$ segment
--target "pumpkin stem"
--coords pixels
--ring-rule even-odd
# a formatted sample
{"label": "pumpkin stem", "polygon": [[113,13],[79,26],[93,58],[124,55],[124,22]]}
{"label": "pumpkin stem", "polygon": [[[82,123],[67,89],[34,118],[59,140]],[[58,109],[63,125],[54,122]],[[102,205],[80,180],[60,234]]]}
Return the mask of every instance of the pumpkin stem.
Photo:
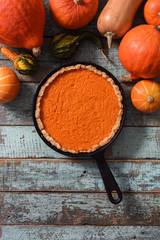
{"label": "pumpkin stem", "polygon": [[15,62],[16,58],[17,60],[18,55],[19,54],[17,54],[5,47],[1,47],[1,51],[3,55],[7,57],[7,58],[13,62]]}
{"label": "pumpkin stem", "polygon": [[158,28],[156,29],[160,30],[160,25],[155,27]]}
{"label": "pumpkin stem", "polygon": [[81,0],[74,0],[75,4],[77,5],[81,4]]}
{"label": "pumpkin stem", "polygon": [[115,33],[111,32],[108,32],[105,34],[104,35],[107,39],[108,48],[111,48],[112,40],[113,36],[115,36]]}
{"label": "pumpkin stem", "polygon": [[132,79],[130,74],[126,74],[128,75],[121,75],[119,78],[120,81],[125,82],[132,82],[134,80]]}
{"label": "pumpkin stem", "polygon": [[37,57],[41,54],[41,48],[39,47],[34,47],[32,50],[34,56]]}
{"label": "pumpkin stem", "polygon": [[148,103],[152,103],[154,100],[153,96],[148,96],[146,100],[147,100]]}

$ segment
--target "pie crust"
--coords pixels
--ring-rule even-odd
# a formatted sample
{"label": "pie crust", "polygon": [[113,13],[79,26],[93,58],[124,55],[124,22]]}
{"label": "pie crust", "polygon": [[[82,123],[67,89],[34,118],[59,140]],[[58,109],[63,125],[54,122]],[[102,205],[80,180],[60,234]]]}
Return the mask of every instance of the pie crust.
{"label": "pie crust", "polygon": [[[122,101],[123,99],[120,91],[118,86],[115,84],[113,79],[109,77],[106,73],[101,71],[97,69],[91,65],[86,65],[79,64],[75,65],[61,68],[60,70],[56,72],[50,77],[48,79],[42,86],[39,92],[36,103],[35,117],[37,122],[37,124],[41,132],[47,141],[57,148],[65,152],[68,152],[76,154],[79,153],[86,153],[93,152],[97,149],[105,145],[110,142],[110,141],[114,136],[118,130],[120,126],[121,121],[123,112],[123,106]],[[93,146],[89,149],[84,150],[80,150],[68,149],[62,146],[51,137],[47,132],[44,127],[43,123],[41,119],[41,99],[43,98],[46,88],[60,75],[67,71],[75,70],[79,70],[77,69],[87,69],[99,75],[100,75],[108,81],[110,82],[117,97],[119,106],[119,113],[117,117],[116,123],[112,129],[109,135],[99,143],[97,145]]]}

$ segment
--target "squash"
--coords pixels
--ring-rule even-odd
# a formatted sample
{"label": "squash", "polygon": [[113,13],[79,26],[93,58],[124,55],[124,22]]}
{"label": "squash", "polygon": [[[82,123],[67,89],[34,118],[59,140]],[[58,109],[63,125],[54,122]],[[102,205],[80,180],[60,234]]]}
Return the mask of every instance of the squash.
{"label": "squash", "polygon": [[73,30],[81,28],[88,24],[94,17],[96,15],[98,8],[99,0],[63,0],[59,1],[55,0],[50,0],[49,3],[51,13],[53,18],[57,24],[64,28]]}
{"label": "squash", "polygon": [[49,49],[51,54],[55,57],[59,59],[66,59],[70,57],[76,50],[77,47],[82,40],[87,39],[88,39],[95,43],[95,44],[104,58],[108,61],[108,60],[107,56],[103,53],[103,44],[101,39],[96,35],[90,32],[83,32],[79,34],[74,34],[60,33],[54,36],[52,40],[51,41],[50,47]]}
{"label": "squash", "polygon": [[114,0],[109,0],[103,9],[98,18],[97,23],[97,28],[102,35],[107,38],[109,48],[111,47],[112,39],[116,39],[120,38],[130,29],[135,15],[138,8],[143,1],[144,0],[118,0],[120,1]]}
{"label": "squash", "polygon": [[6,67],[0,67],[0,103],[4,103],[12,101],[17,95],[19,91],[20,85],[19,86],[19,81],[17,76],[14,72],[14,71]]}
{"label": "squash", "polygon": [[13,52],[5,47],[2,47],[1,50],[2,53],[15,64],[14,65],[15,70],[16,70],[20,73],[24,75],[30,74],[30,73],[36,69],[36,61],[34,57],[29,54],[25,54],[23,53],[19,55]]}
{"label": "squash", "polygon": [[147,113],[149,113],[157,111],[160,107],[160,83],[159,83],[155,81],[147,80],[142,80],[135,84],[131,92],[131,99],[134,106],[140,111]]}
{"label": "squash", "polygon": [[160,25],[160,0],[148,0],[145,5],[144,8],[144,17],[147,23],[153,25]]}
{"label": "squash", "polygon": [[133,79],[146,78],[154,78],[160,75],[160,26],[158,26],[143,24],[145,25],[140,25],[132,29],[128,32],[126,34],[123,38],[120,44],[119,49],[119,58],[123,66],[130,74],[124,76],[120,76],[120,80],[123,81],[132,81]]}
{"label": "squash", "polygon": [[31,49],[33,52],[34,56],[38,56],[41,51],[40,47],[43,42],[43,35],[45,23],[45,11],[44,6],[41,0],[19,0],[21,1],[13,0],[1,0],[0,3],[0,43],[7,45],[11,47]]}

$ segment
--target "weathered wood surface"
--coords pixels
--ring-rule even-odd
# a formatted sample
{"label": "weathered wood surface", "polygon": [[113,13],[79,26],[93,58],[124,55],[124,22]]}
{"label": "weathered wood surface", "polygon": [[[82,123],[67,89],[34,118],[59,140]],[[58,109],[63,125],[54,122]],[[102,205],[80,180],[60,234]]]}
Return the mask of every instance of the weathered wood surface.
{"label": "weathered wood surface", "polygon": [[[43,143],[34,129],[32,119],[32,101],[38,84],[48,72],[64,63],[74,61],[86,61],[96,63],[111,71],[117,78],[122,74],[126,74],[126,71],[119,62],[118,53],[119,39],[113,42],[112,48],[108,51],[105,38],[103,40],[105,53],[111,61],[106,62],[94,44],[89,41],[85,41],[81,44],[74,55],[68,61],[59,61],[50,55],[48,49],[52,36],[64,30],[55,24],[49,12],[48,0],[43,0],[46,12],[46,22],[44,43],[42,47],[42,54],[37,58],[38,64],[37,71],[29,76],[24,76],[17,73],[21,83],[21,90],[19,96],[12,103],[0,105],[0,205],[0,225],[8,224],[8,226],[1,226],[0,231],[0,239],[18,240],[57,239],[111,239],[118,240],[143,239],[160,240],[160,227],[150,227],[150,225],[160,226],[160,178],[159,174],[160,170],[160,111],[150,115],[143,114],[134,109],[130,100],[130,92],[133,84],[122,84],[127,97],[128,109],[127,117],[124,129],[114,144],[108,148],[105,154],[114,175],[121,189],[125,192],[123,201],[118,205],[112,205],[108,200],[95,162],[88,160],[70,160],[65,156],[56,153]],[[90,31],[99,34],[96,28],[96,20],[106,1],[100,0],[99,10],[93,21],[86,27],[77,31]],[[145,0],[138,11],[133,26],[144,22],[143,11]],[[13,68],[13,64],[0,53],[0,65]],[[116,227],[88,226],[76,226],[74,225],[117,225]],[[38,226],[9,226],[16,224],[35,224]],[[145,225],[148,227],[133,227],[124,225]],[[24,52],[24,49],[12,49],[18,53]],[[57,226],[40,226],[49,224]],[[69,224],[74,226],[58,226]]]}
{"label": "weathered wood surface", "polygon": [[[0,105],[0,125],[33,125],[32,116],[33,101],[34,95],[38,86],[38,83],[21,83],[21,89],[17,98],[13,101],[9,103],[3,104]],[[131,90],[133,85],[131,84],[125,85],[127,84],[122,84],[123,89],[124,89],[127,101],[127,115],[125,123],[125,126],[160,126],[160,111],[158,111],[152,114],[146,114],[142,113],[134,108],[131,102],[130,95]]]}
{"label": "weathered wood surface", "polygon": [[[111,146],[107,148],[105,153],[106,159],[160,159],[160,128],[158,127],[150,128],[152,127],[123,127],[122,131],[116,140]],[[54,151],[45,144],[40,138],[33,126],[0,126],[0,158],[69,158],[65,156]]]}
{"label": "weathered wood surface", "polygon": [[10,225],[17,224],[38,224],[75,225],[101,225],[105,226],[118,225],[152,225],[160,226],[160,193],[151,193],[145,194],[135,193],[123,193],[123,200],[119,205],[114,205],[108,201],[107,194],[105,193],[55,193],[44,193],[40,192],[32,193],[19,193],[11,192],[13,193],[0,192],[0,224],[6,224]]}
{"label": "weathered wood surface", "polygon": [[[104,186],[97,167],[95,161],[87,160],[44,160],[46,159],[38,160],[31,159],[23,160],[18,159],[12,160],[6,160],[0,159],[0,171],[4,174],[0,174],[0,191],[79,191],[92,192],[105,191]],[[109,159],[108,163],[122,191],[126,191],[127,192],[132,191],[136,192],[145,191],[149,191],[160,192],[160,161],[138,160],[134,161],[129,160],[119,161],[115,162]]]}
{"label": "weathered wood surface", "polygon": [[1,235],[0,239],[5,240],[9,239],[10,240],[48,240],[76,240],[74,239],[81,240],[130,240],[134,239],[141,240],[159,240],[160,232],[160,227],[146,226],[148,227],[130,226],[105,227],[101,226],[68,226],[1,226],[0,231]]}

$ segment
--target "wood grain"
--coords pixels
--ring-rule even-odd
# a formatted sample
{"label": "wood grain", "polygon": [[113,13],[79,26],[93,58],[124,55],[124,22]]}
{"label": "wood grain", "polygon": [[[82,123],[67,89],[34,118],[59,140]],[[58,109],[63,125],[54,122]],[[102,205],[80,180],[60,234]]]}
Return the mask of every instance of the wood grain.
{"label": "wood grain", "polygon": [[[21,89],[17,98],[13,101],[9,103],[3,104],[0,105],[0,125],[33,125],[32,117],[32,113],[33,101],[34,95],[38,86],[38,83],[21,83]],[[146,114],[142,113],[134,108],[131,102],[130,95],[131,90],[133,85],[132,84],[126,85],[127,84],[122,84],[123,89],[124,89],[127,101],[127,115],[126,119],[125,126],[160,126],[160,111],[158,111],[152,114]]]}
{"label": "wood grain", "polygon": [[[106,159],[160,159],[160,154],[159,150],[160,148],[160,128],[158,127],[150,128],[146,127],[140,128],[142,127],[123,127],[122,131],[116,140],[111,146],[106,149],[105,155]],[[0,158],[69,158],[65,156],[58,153],[54,151],[45,144],[40,138],[33,126],[0,126],[0,147],[1,151],[0,154]]]}
{"label": "wood grain", "polygon": [[160,227],[146,226],[148,227],[126,226],[119,226],[115,227],[113,226],[109,227],[97,226],[44,226],[1,226],[1,240],[5,240],[7,239],[12,240],[16,239],[17,240],[55,240],[98,240],[129,240],[133,239],[144,240],[159,240],[160,232]]}
{"label": "wood grain", "polygon": [[[0,159],[0,191],[82,191],[86,192],[101,191],[105,191],[103,183],[97,167],[95,162],[90,160],[44,160],[46,159],[38,160],[31,159],[23,160],[18,159],[12,160],[8,160]],[[114,162],[114,161],[109,160],[108,163],[122,191],[126,191],[127,192],[132,191],[136,192],[145,191],[153,191],[160,192],[160,185],[159,187],[160,178],[159,174],[160,170],[160,161],[152,161],[138,160],[134,161],[128,160]]]}
{"label": "wood grain", "polygon": [[0,193],[0,224],[35,224],[39,225],[43,224],[60,225],[101,225],[105,226],[116,225],[153,225],[160,226],[160,193],[152,194],[154,193],[144,194],[123,193],[123,200],[119,205],[114,205],[108,201],[106,193],[35,193],[14,193]]}

